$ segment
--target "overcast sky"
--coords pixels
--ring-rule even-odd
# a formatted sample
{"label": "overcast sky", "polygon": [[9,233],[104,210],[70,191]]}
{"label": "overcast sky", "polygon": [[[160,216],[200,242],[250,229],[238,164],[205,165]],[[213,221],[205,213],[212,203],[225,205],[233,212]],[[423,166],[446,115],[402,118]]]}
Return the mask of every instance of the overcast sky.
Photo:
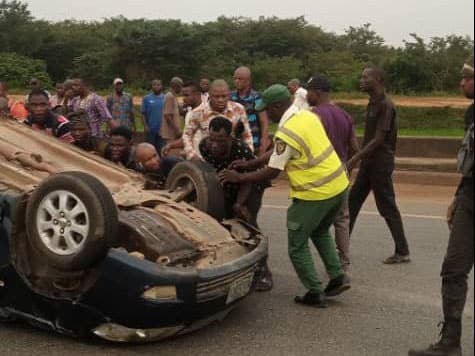
{"label": "overcast sky", "polygon": [[260,16],[274,16],[286,18],[304,15],[309,23],[321,26],[325,30],[341,34],[350,26],[358,26],[368,22],[372,24],[377,33],[384,37],[387,43],[396,46],[401,45],[403,39],[409,39],[409,33],[414,32],[425,38],[453,34],[474,36],[474,0],[369,0],[331,0],[327,1],[317,0],[233,0],[229,1],[207,0],[195,1],[173,0],[68,0],[64,1],[38,0],[27,1],[32,14],[37,18],[58,21],[69,18],[84,20],[97,20],[122,15],[129,18],[168,19],[180,19],[186,22],[201,22],[214,20],[221,15],[251,17],[256,19]]}

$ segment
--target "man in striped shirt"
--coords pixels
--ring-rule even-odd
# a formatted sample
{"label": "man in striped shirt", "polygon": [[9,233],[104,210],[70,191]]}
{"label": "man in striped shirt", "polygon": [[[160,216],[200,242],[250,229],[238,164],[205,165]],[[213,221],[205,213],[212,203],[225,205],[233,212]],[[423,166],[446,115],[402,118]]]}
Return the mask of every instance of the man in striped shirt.
{"label": "man in striped shirt", "polygon": [[233,135],[242,139],[253,152],[253,142],[252,135],[245,109],[242,105],[229,100],[230,93],[228,84],[223,80],[219,79],[214,81],[211,86],[210,93],[209,102],[204,103],[192,111],[189,120],[184,129],[183,140],[187,159],[191,160],[193,159],[202,160],[200,153],[193,144],[193,137],[198,131],[203,139],[208,136],[208,129],[210,121],[215,117],[220,116],[224,117],[230,120],[233,126]]}

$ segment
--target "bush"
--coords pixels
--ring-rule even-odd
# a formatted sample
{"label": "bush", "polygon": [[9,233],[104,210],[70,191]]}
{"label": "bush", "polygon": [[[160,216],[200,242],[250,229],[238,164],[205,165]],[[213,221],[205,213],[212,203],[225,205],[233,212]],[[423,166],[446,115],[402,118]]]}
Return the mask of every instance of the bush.
{"label": "bush", "polygon": [[0,80],[7,82],[10,87],[15,88],[26,88],[31,78],[36,78],[42,81],[44,87],[51,87],[51,80],[46,71],[46,65],[43,61],[29,58],[13,53],[0,53]]}
{"label": "bush", "polygon": [[[428,129],[458,129],[463,130],[464,126],[464,110],[447,107],[440,108],[436,107],[408,107],[398,106],[397,110],[399,129],[423,130]],[[355,105],[343,103],[337,103],[352,116],[357,128],[364,128],[365,117],[366,113],[366,107],[361,105]]]}

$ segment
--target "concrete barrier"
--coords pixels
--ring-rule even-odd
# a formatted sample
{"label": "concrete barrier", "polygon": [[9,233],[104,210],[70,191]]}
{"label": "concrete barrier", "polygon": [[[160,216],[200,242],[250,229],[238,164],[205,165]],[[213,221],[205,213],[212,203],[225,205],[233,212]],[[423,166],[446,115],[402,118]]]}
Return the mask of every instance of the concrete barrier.
{"label": "concrete barrier", "polygon": [[[461,138],[439,137],[399,137],[397,143],[396,157],[405,157],[448,158],[450,159],[456,157],[459,148],[462,140]],[[363,140],[359,137],[360,142]]]}
{"label": "concrete barrier", "polygon": [[[398,137],[396,157],[402,157],[435,158],[451,159],[455,158],[461,143],[461,138],[428,137],[427,137]],[[136,132],[134,139],[135,142],[143,142],[145,138],[144,132]],[[360,142],[363,140],[359,137]]]}

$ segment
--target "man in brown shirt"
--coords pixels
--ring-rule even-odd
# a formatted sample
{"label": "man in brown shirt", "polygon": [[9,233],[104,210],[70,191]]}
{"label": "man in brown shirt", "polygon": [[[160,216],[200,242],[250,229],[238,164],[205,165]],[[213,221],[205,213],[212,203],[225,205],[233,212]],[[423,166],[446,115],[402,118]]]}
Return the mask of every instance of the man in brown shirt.
{"label": "man in brown shirt", "polygon": [[163,117],[160,130],[160,135],[167,144],[175,140],[181,136],[181,128],[179,106],[178,102],[177,97],[181,92],[183,85],[183,81],[177,77],[173,77],[170,83],[170,90],[165,96],[164,100]]}
{"label": "man in brown shirt", "polygon": [[347,166],[350,171],[361,159],[360,169],[351,190],[349,198],[350,222],[350,234],[353,229],[358,214],[369,193],[373,191],[378,211],[385,220],[391,232],[395,245],[395,253],[382,262],[386,264],[410,262],[408,245],[404,231],[401,216],[396,203],[392,177],[394,166],[397,136],[397,118],[394,104],[386,94],[384,83],[384,72],[378,68],[370,67],[363,71],[360,83],[361,90],[369,94],[369,102],[367,110],[363,148],[349,160]]}

